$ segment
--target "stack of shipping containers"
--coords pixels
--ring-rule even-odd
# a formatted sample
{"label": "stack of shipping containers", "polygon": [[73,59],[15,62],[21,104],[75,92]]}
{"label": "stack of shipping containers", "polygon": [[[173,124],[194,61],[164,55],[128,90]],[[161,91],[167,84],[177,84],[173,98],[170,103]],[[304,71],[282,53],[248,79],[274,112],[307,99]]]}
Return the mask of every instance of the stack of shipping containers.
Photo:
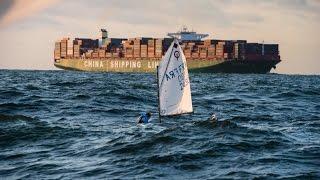
{"label": "stack of shipping containers", "polygon": [[54,59],[55,58],[56,59],[60,59],[61,57],[61,43],[59,42],[55,42]]}
{"label": "stack of shipping containers", "polygon": [[160,58],[162,57],[163,51],[163,46],[162,42],[163,44],[163,39],[156,39],[155,42],[155,57]]}
{"label": "stack of shipping containers", "polygon": [[224,41],[224,49],[223,58],[225,59],[229,59],[233,58],[234,47],[235,41]]}
{"label": "stack of shipping containers", "polygon": [[112,51],[112,57],[114,58],[118,58],[122,57],[122,50],[118,47],[116,47],[114,46],[111,51]]}
{"label": "stack of shipping containers", "polygon": [[148,40],[148,51],[147,49],[148,53],[148,57],[150,58],[154,58],[155,56],[155,39],[152,39]]}
{"label": "stack of shipping containers", "polygon": [[275,59],[275,60],[280,58],[279,55],[279,49],[278,44],[264,44],[263,47],[264,50],[263,55],[264,55],[266,59],[271,59],[271,60]]}
{"label": "stack of shipping containers", "polygon": [[147,58],[148,56],[147,57],[148,53],[148,45],[146,44],[142,44],[141,47],[141,58]]}
{"label": "stack of shipping containers", "polygon": [[111,58],[112,57],[112,53],[109,51],[110,52],[106,52],[105,55],[106,58]]}
{"label": "stack of shipping containers", "polygon": [[200,45],[198,46],[199,48],[199,56],[202,60],[203,59],[207,58],[208,54],[207,55],[208,52],[207,47],[204,45]]}
{"label": "stack of shipping containers", "polygon": [[[112,58],[120,58],[124,57],[129,59],[134,58],[154,58],[158,59],[162,57],[172,43],[173,39],[171,38],[158,39],[148,38],[136,38],[127,40],[112,38],[106,39],[105,44],[103,44],[99,47],[99,39],[92,39],[76,38],[75,40],[71,40],[68,38],[63,38],[61,41],[55,42],[54,59],[69,58],[82,58],[80,57],[97,59]],[[186,41],[181,43],[182,49],[187,59],[206,59],[210,60],[231,59],[248,60],[271,59],[278,59],[279,55],[278,44],[270,44],[248,43],[244,40],[231,41],[221,40],[209,40],[199,41]]]}
{"label": "stack of shipping containers", "polygon": [[80,40],[74,40],[74,44],[73,49],[74,50],[73,54],[75,58],[80,58],[81,54],[81,45],[82,41]]}
{"label": "stack of shipping containers", "polygon": [[246,59],[249,60],[256,60],[260,58],[262,54],[262,44],[254,43],[247,43],[246,46]]}
{"label": "stack of shipping containers", "polygon": [[89,50],[85,52],[85,58],[92,58],[92,54],[93,50]]}
{"label": "stack of shipping containers", "polygon": [[108,47],[109,47],[111,42],[110,43],[110,38],[103,38],[102,43],[99,49],[98,50],[98,54],[99,58],[106,58],[106,51]]}
{"label": "stack of shipping containers", "polygon": [[130,39],[128,40],[123,43],[124,53],[125,58],[132,58],[133,56],[133,40]]}
{"label": "stack of shipping containers", "polygon": [[70,40],[68,37],[67,44],[67,58],[72,58],[73,56],[73,40]]}
{"label": "stack of shipping containers", "polygon": [[191,53],[192,58],[197,59],[199,58],[199,47],[197,45],[193,45],[192,54]]}
{"label": "stack of shipping containers", "polygon": [[191,54],[193,47],[193,45],[191,45],[188,43],[183,43],[183,47],[185,47],[183,49],[185,56],[187,59],[190,58],[191,58]]}
{"label": "stack of shipping containers", "polygon": [[162,45],[163,43],[163,48],[162,49],[164,54],[167,50],[168,50],[170,46],[173,41],[173,39],[171,38],[164,38],[163,41]]}
{"label": "stack of shipping containers", "polygon": [[61,51],[61,58],[67,58],[67,46],[68,38],[63,38],[65,39],[62,39],[60,44],[61,44],[60,48],[61,47],[60,51],[61,49],[60,53]]}
{"label": "stack of shipping containers", "polygon": [[99,58],[105,58],[106,56],[106,49],[105,48],[101,48],[98,50]]}
{"label": "stack of shipping containers", "polygon": [[135,40],[134,38],[133,51],[134,55],[132,56],[135,58],[139,58],[140,56],[141,40],[137,38]]}
{"label": "stack of shipping containers", "polygon": [[235,59],[239,59],[241,60],[245,59],[245,43],[241,42],[238,42],[234,44],[234,53],[233,51],[234,57]]}
{"label": "stack of shipping containers", "polygon": [[99,58],[99,54],[98,49],[94,49],[92,53],[92,58],[96,59]]}
{"label": "stack of shipping containers", "polygon": [[212,44],[208,46],[208,58],[210,59],[214,59],[215,57],[215,44]]}
{"label": "stack of shipping containers", "polygon": [[216,54],[215,54],[217,59],[222,59],[224,55],[224,48],[225,42],[218,42],[218,44],[216,46]]}

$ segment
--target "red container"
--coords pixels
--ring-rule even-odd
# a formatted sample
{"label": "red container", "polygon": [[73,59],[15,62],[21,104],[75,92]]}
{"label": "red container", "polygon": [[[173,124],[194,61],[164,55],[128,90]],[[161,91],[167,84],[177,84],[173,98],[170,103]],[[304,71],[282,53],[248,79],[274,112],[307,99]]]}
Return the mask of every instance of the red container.
{"label": "red container", "polygon": [[112,53],[110,52],[106,52],[105,57],[107,58],[111,58],[112,57]]}
{"label": "red container", "polygon": [[199,58],[199,53],[195,52],[194,52],[190,55],[192,55],[192,58]]}
{"label": "red container", "polygon": [[146,45],[141,45],[141,52],[140,50],[141,55],[140,53],[141,57],[145,58],[149,56],[146,55],[148,55],[148,51],[147,47],[149,46]]}
{"label": "red container", "polygon": [[106,50],[104,49],[100,49],[98,52],[100,58],[105,58]]}
{"label": "red container", "polygon": [[148,39],[148,47],[155,47],[155,40],[154,39],[150,39],[149,41]]}

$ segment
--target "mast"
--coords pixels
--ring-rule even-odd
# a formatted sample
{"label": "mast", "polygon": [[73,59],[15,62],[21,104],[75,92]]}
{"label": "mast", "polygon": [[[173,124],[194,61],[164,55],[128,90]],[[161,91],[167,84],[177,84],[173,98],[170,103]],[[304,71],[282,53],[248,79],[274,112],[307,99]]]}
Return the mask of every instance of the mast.
{"label": "mast", "polygon": [[262,42],[262,55],[265,55],[264,43],[264,39]]}
{"label": "mast", "polygon": [[161,123],[160,106],[160,101],[159,90],[160,92],[159,85],[159,66],[157,66],[157,70],[156,75],[157,73],[156,77],[157,75],[157,90],[158,104],[158,112],[159,122]]}

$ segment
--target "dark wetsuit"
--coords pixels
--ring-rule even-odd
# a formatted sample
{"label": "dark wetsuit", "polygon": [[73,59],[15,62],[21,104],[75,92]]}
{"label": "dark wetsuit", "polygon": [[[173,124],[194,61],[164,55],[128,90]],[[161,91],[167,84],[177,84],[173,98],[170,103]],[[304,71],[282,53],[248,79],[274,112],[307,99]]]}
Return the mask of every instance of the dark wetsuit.
{"label": "dark wetsuit", "polygon": [[150,116],[149,116],[145,113],[141,113],[140,117],[139,118],[138,123],[148,123],[150,118]]}

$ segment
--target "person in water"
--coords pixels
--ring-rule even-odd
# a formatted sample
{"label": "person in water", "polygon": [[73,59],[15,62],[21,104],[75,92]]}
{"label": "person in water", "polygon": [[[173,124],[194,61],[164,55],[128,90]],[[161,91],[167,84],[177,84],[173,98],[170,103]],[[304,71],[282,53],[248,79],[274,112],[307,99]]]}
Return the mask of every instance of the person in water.
{"label": "person in water", "polygon": [[148,123],[151,117],[151,112],[146,112],[148,113],[141,113],[141,114],[138,119],[138,123],[143,124],[141,123],[146,123],[144,124]]}
{"label": "person in water", "polygon": [[213,122],[217,122],[218,118],[217,118],[216,114],[213,113],[210,117],[209,120]]}

